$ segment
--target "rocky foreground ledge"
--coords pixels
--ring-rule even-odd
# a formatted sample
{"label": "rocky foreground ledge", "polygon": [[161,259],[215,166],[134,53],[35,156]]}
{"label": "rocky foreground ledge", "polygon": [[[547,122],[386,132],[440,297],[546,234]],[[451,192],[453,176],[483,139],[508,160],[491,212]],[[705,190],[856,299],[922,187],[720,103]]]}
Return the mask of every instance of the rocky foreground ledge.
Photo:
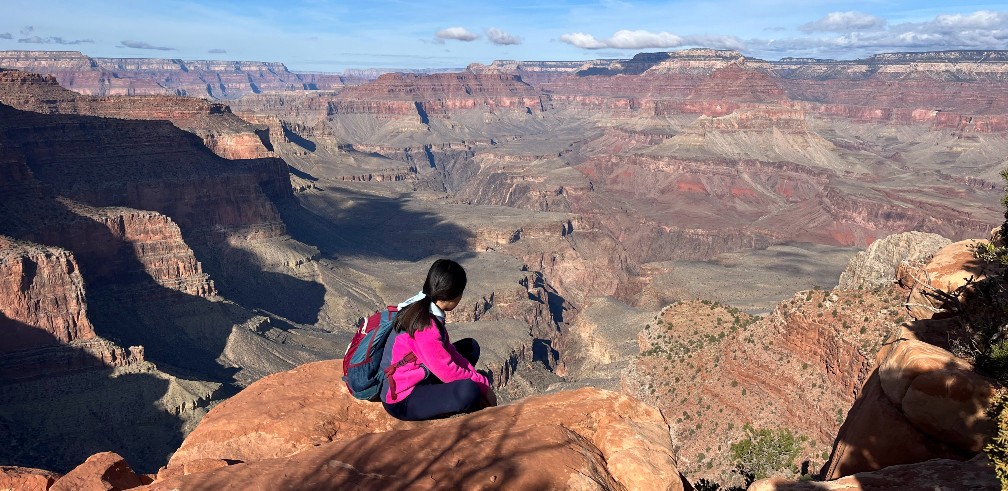
{"label": "rocky foreground ledge", "polygon": [[[358,401],[349,396],[341,381],[341,360],[315,362],[263,378],[213,409],[187,438],[169,463],[145,489],[158,490],[240,489],[485,489],[685,489],[675,464],[669,428],[660,412],[630,397],[594,388],[533,397],[509,405],[488,409],[474,414],[424,423],[404,423],[389,418],[379,404]],[[74,489],[113,489],[142,484],[139,480],[122,479],[123,461],[113,462],[109,452],[97,460],[108,461],[107,469],[94,468],[96,456],[61,478],[44,477],[22,468],[17,476],[34,479],[34,488],[20,487],[13,481],[8,485],[15,489],[56,489],[67,483]],[[84,480],[83,469],[92,468]]]}

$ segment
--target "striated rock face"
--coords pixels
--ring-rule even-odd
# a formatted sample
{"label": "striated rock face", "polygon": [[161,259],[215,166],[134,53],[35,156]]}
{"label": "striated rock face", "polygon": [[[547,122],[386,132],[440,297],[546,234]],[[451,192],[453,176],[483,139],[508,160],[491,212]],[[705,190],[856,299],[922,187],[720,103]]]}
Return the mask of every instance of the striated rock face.
{"label": "striated rock face", "polygon": [[4,332],[4,342],[0,350],[1,354],[92,339],[96,336],[87,314],[87,307],[84,292],[84,282],[75,259],[70,252],[58,248],[17,242],[0,235],[0,326]]}
{"label": "striated rock face", "polygon": [[894,324],[898,311],[887,307],[899,301],[898,293],[889,290],[869,294],[815,291],[801,292],[781,303],[765,318],[752,317],[738,310],[704,301],[683,302],[665,308],[639,333],[640,354],[623,375],[624,388],[639,397],[654,401],[668,417],[678,446],[679,467],[693,480],[704,478],[723,483],[737,482],[730,456],[730,444],[744,439],[743,424],[774,430],[785,428],[807,439],[795,466],[819,467],[831,447],[845,415],[871,371],[875,353]]}
{"label": "striated rock face", "polygon": [[422,123],[427,123],[429,117],[444,117],[453,112],[474,109],[493,112],[497,110],[542,111],[542,95],[518,77],[511,75],[463,73],[422,75],[390,73],[379,76],[374,82],[345,89],[329,107],[329,114],[371,114],[396,117],[405,116],[417,116]]}
{"label": "striated rock face", "polygon": [[278,159],[226,160],[202,150],[203,146],[167,122],[131,121],[80,116],[50,115],[21,111],[0,104],[0,132],[11,144],[4,149],[33,157],[26,162],[32,177],[55,193],[94,206],[126,206],[137,209],[158,211],[170,217],[183,229],[199,229],[243,232],[251,236],[278,236],[285,231],[271,198],[282,201],[293,197],[285,163]]}
{"label": "striated rock face", "polygon": [[80,93],[95,96],[157,94],[225,99],[268,91],[336,89],[348,82],[361,82],[361,77],[345,77],[333,74],[303,73],[292,73],[281,63],[245,61],[159,59],[151,58],[105,58],[89,57],[74,51],[0,51],[0,67],[13,68],[55,77],[61,85]]}
{"label": "striated rock face", "polygon": [[248,159],[272,156],[272,148],[268,129],[251,125],[233,114],[226,105],[193,98],[172,96],[116,96],[94,97],[83,96],[59,86],[56,79],[18,71],[0,70],[0,102],[22,110],[50,114],[79,115],[141,120],[168,120],[180,128],[200,136],[206,146],[222,157],[232,159]]}
{"label": "striated rock face", "polygon": [[[438,485],[452,488],[501,487],[510,489],[549,488],[606,489],[684,489],[675,466],[667,426],[659,412],[628,397],[592,388],[538,397],[460,417],[421,423],[406,423],[390,420],[378,404],[355,401],[341,389],[319,408],[322,394],[334,386],[326,375],[339,370],[340,360],[312,363],[266,379],[252,386],[212,411],[179,450],[165,473],[185,462],[209,459],[226,460],[242,455],[249,459],[243,464],[156,481],[150,489],[201,487],[240,489],[261,486],[306,489],[325,489],[340,484],[370,487],[429,488],[431,479]],[[287,402],[278,401],[276,388],[289,388]],[[292,412],[274,412],[276,403],[290,408]],[[388,448],[411,448],[411,452],[389,452]],[[309,400],[301,399],[298,393],[308,394]]]}
{"label": "striated rock face", "polygon": [[857,254],[850,262],[840,277],[837,288],[842,290],[882,288],[896,281],[896,270],[903,261],[914,263],[923,263],[929,261],[939,249],[952,242],[939,235],[920,232],[907,232],[889,236],[875,241],[864,251]]}
{"label": "striated rock face", "polygon": [[795,481],[780,479],[771,479],[754,482],[747,491],[819,491],[823,490],[866,491],[888,491],[952,489],[988,490],[994,491],[1002,488],[991,464],[985,456],[980,455],[968,461],[937,459],[912,464],[896,465],[872,472],[863,472],[826,482]]}

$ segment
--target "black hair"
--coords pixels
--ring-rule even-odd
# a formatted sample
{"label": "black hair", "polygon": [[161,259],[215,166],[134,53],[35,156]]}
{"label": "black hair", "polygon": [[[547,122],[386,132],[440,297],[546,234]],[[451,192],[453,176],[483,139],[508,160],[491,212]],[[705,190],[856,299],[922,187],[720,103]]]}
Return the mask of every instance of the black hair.
{"label": "black hair", "polygon": [[451,300],[461,296],[467,284],[467,277],[465,271],[461,265],[451,259],[438,259],[430,266],[422,291],[425,295],[422,299],[407,306],[399,312],[393,322],[393,328],[398,332],[406,332],[411,336],[417,331],[425,329],[430,325],[432,316],[430,312],[430,307],[433,302],[440,300]]}

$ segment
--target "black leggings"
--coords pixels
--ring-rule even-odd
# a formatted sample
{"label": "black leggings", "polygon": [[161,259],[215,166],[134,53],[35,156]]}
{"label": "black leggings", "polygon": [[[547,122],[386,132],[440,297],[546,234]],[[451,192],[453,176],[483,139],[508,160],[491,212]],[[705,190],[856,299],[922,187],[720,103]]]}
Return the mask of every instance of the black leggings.
{"label": "black leggings", "polygon": [[[392,404],[381,402],[389,414],[397,419],[411,421],[434,419],[460,413],[471,412],[479,407],[481,392],[478,385],[469,379],[444,383],[432,374],[412,389],[414,390],[404,399]],[[478,360],[480,352],[478,343],[473,338],[465,338],[453,343],[456,350],[474,366]]]}

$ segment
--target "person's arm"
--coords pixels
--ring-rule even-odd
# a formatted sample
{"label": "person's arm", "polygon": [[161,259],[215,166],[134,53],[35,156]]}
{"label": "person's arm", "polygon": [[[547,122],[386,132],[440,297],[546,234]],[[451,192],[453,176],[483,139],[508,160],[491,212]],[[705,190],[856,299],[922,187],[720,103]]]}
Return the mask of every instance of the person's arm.
{"label": "person's arm", "polygon": [[486,394],[489,389],[489,383],[485,376],[474,370],[468,362],[463,359],[464,365],[458,363],[453,355],[446,346],[439,329],[434,325],[430,327],[416,332],[412,335],[415,341],[414,348],[418,361],[443,382],[470,379],[478,385],[482,394]]}

